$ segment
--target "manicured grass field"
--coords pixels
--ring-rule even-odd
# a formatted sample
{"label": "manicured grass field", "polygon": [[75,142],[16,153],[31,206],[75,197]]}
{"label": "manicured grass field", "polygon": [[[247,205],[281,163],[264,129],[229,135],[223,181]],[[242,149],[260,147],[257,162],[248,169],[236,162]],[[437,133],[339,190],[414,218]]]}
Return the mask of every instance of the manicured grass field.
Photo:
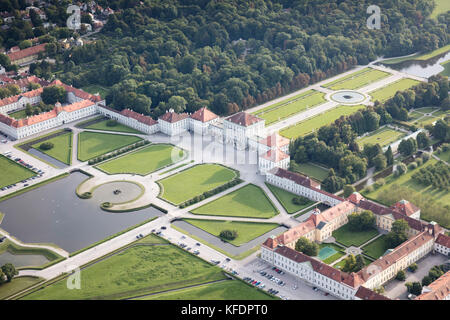
{"label": "manicured grass field", "polygon": [[236,177],[236,172],[233,170],[217,164],[202,164],[187,169],[158,181],[162,187],[161,198],[171,202],[177,205],[187,200],[191,199],[208,191],[218,187],[232,180]]}
{"label": "manicured grass field", "polygon": [[27,117],[27,115],[25,109],[21,110],[8,114],[8,116],[18,120],[21,119],[23,119]]}
{"label": "manicured grass field", "polygon": [[36,175],[34,172],[25,167],[2,155],[0,155],[0,188],[14,184],[23,180],[25,180]]}
{"label": "manicured grass field", "polygon": [[137,299],[139,300],[272,300],[277,298],[272,297],[267,294],[240,281],[236,280],[225,281],[198,286],[165,293],[152,295]]}
{"label": "manicured grass field", "polygon": [[329,170],[326,169],[312,163],[296,163],[292,166],[293,171],[297,172],[312,178],[321,182],[321,181],[325,180],[328,175]]}
{"label": "manicured grass field", "polygon": [[[36,144],[32,145],[32,147],[66,164],[70,165],[72,156],[72,144],[73,132],[68,132],[58,136]],[[55,144],[53,148],[49,150],[43,150],[38,147],[43,143],[47,143],[47,142]]]}
{"label": "manicured grass field", "polygon": [[334,90],[338,90],[347,89],[352,90],[360,88],[365,86],[369,84],[380,80],[391,75],[390,73],[381,71],[375,69],[370,68],[366,68],[350,74],[346,76],[326,84],[322,86]]}
{"label": "manicured grass field", "polygon": [[387,243],[386,239],[386,235],[383,235],[378,238],[372,242],[362,248],[365,254],[375,259],[377,259],[383,255],[386,251],[386,250],[390,249]]}
{"label": "manicured grass field", "polygon": [[85,161],[115,150],[137,142],[142,140],[141,138],[134,136],[124,135],[120,135],[105,133],[89,132],[83,131],[78,136],[78,159],[81,161]]}
{"label": "manicured grass field", "polygon": [[0,286],[0,300],[2,300],[12,295],[22,291],[29,287],[33,286],[34,285],[43,280],[42,278],[27,276],[20,276],[22,277],[17,277],[13,278],[11,282],[9,282],[5,283]]}
{"label": "manicured grass field", "polygon": [[379,188],[369,193],[363,191],[364,195],[385,205],[390,206],[398,200],[405,199],[413,203],[421,209],[421,218],[428,221],[435,221],[446,228],[450,228],[450,210],[448,209],[450,205],[450,193],[443,190],[436,189],[431,186],[425,186],[417,183],[410,177],[421,168],[424,168],[437,162],[434,158],[432,158],[421,166],[413,170],[408,169],[407,173],[402,175],[397,178],[392,175],[385,178],[385,184]]}
{"label": "manicured grass field", "polygon": [[135,152],[129,153],[125,155],[103,163],[97,166],[97,168],[110,174],[117,174],[124,173],[137,174],[145,176],[164,167],[184,159],[185,153],[180,149],[168,144],[157,144],[153,145],[150,145]]}
{"label": "manicured grass field", "polygon": [[137,134],[141,134],[143,133],[139,131],[124,125],[118,123],[114,126],[107,126],[107,122],[110,120],[105,120],[93,124],[86,127],[83,129],[88,129],[106,131],[121,132]]}
{"label": "manicured grass field", "polygon": [[403,91],[412,87],[420,83],[419,81],[407,78],[406,78],[395,82],[369,93],[372,98],[372,102],[377,100],[381,102],[383,102],[387,100],[395,95],[397,91]]}
{"label": "manicured grass field", "polygon": [[433,18],[437,17],[440,13],[442,13],[446,12],[450,10],[450,2],[447,0],[435,0],[436,6],[432,13],[431,13],[430,17]]}
{"label": "manicured grass field", "polygon": [[292,214],[300,211],[314,204],[314,201],[308,201],[308,203],[304,205],[298,205],[293,203],[292,200],[298,196],[292,193],[280,188],[270,184],[266,183],[267,186],[275,196],[284,208],[289,214]]}
{"label": "manicured grass field", "polygon": [[[427,60],[436,56],[444,53],[449,51],[450,49],[450,44],[445,46],[437,49],[427,53],[419,53],[419,54],[408,57],[398,58],[394,58],[383,61],[381,62],[384,64],[395,64],[411,60]],[[448,5],[448,0],[436,0],[439,1],[446,1]]]}
{"label": "manicured grass field", "polygon": [[281,131],[280,132],[281,135],[288,138],[295,138],[306,135],[310,133],[315,130],[317,130],[321,127],[332,123],[336,120],[342,116],[349,115],[354,113],[360,109],[364,108],[366,107],[361,105],[353,106],[348,106],[340,105],[335,108],[311,118],[300,122]]}
{"label": "manicured grass field", "polygon": [[406,135],[405,133],[386,127],[383,127],[362,138],[358,138],[356,141],[361,149],[363,148],[365,144],[378,144],[382,147],[386,146],[400,139]]}
{"label": "manicured grass field", "polygon": [[192,285],[200,284],[216,280],[226,279],[220,268],[213,266],[175,246],[168,244],[166,245],[136,245],[91,265],[81,270],[81,290],[69,290],[66,283],[67,279],[60,280],[42,289],[24,297],[24,299],[31,300],[100,299],[120,299],[185,287]]}
{"label": "manicured grass field", "polygon": [[219,237],[221,231],[226,230],[234,230],[237,232],[237,236],[234,240],[228,241],[230,243],[236,246],[239,246],[248,242],[278,227],[280,225],[273,223],[262,223],[248,222],[234,221],[212,220],[188,219],[182,219],[185,221],[217,237]]}
{"label": "manicured grass field", "polygon": [[[345,258],[343,259],[334,265],[333,266],[334,268],[339,269],[343,268],[345,264]],[[366,266],[373,262],[372,261],[363,256],[363,258],[365,266]]]}
{"label": "manicured grass field", "polygon": [[285,101],[280,102],[265,108],[254,113],[255,115],[266,120],[266,125],[268,125],[279,121],[301,112],[307,109],[325,102],[326,101],[324,98],[325,94],[321,92],[313,90],[308,90],[310,91],[305,92]]}
{"label": "manicured grass field", "polygon": [[351,231],[347,223],[338,229],[332,232],[332,234],[336,241],[348,247],[351,246],[356,246],[358,247],[378,235],[378,231],[375,229],[364,231]]}
{"label": "manicured grass field", "polygon": [[442,153],[438,154],[435,152],[434,154],[442,160],[448,162],[446,163],[450,163],[450,150],[449,150],[445,152],[440,152]]}
{"label": "manicured grass field", "polygon": [[223,216],[245,217],[260,218],[270,218],[278,214],[278,211],[266,195],[262,189],[257,186],[252,184],[249,184],[224,196],[191,211],[194,214],[204,215]]}

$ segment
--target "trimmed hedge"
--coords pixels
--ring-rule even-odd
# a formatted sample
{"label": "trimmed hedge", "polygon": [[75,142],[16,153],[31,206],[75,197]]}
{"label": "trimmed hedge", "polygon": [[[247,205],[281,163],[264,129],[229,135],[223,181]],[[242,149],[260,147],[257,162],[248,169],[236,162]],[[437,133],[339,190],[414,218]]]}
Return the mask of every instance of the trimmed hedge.
{"label": "trimmed hedge", "polygon": [[122,154],[141,147],[150,144],[151,142],[147,140],[142,140],[126,147],[117,150],[109,153],[108,154],[97,157],[90,160],[88,162],[89,165],[93,165],[103,161],[108,160],[112,158]]}

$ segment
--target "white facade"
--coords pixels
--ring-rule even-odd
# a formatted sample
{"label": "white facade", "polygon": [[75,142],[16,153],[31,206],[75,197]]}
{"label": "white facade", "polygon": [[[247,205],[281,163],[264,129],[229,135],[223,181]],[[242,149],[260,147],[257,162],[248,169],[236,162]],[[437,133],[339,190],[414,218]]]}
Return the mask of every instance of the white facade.
{"label": "white facade", "polygon": [[159,131],[159,126],[157,122],[153,125],[148,125],[137,120],[133,118],[125,116],[116,111],[110,110],[101,106],[98,106],[98,112],[103,115],[109,118],[113,119],[122,124],[147,134],[153,134]]}
{"label": "white facade", "polygon": [[434,244],[434,250],[437,252],[446,256],[450,256],[450,248],[440,244],[436,242]]}
{"label": "white facade", "polygon": [[272,161],[267,159],[262,156],[260,156],[258,162],[258,166],[260,173],[265,174],[270,170],[276,167],[277,167],[288,170],[290,163],[290,158],[289,156],[277,162]]}
{"label": "white facade", "polygon": [[248,142],[249,138],[260,136],[264,136],[265,132],[265,121],[263,120],[257,122],[252,125],[246,126],[240,125],[230,121],[224,119],[223,123],[224,137],[225,142],[232,144],[238,149],[242,150],[248,147],[249,143]]}
{"label": "white facade", "polygon": [[170,136],[178,135],[179,134],[185,132],[189,130],[189,118],[185,118],[185,119],[175,122],[168,122],[158,118],[159,128],[161,132]]}
{"label": "white facade", "polygon": [[31,97],[21,96],[17,99],[17,101],[11,103],[0,107],[0,113],[5,114],[12,111],[17,111],[25,108],[26,104],[35,105],[39,103],[42,99],[41,99],[40,95],[39,95]]}

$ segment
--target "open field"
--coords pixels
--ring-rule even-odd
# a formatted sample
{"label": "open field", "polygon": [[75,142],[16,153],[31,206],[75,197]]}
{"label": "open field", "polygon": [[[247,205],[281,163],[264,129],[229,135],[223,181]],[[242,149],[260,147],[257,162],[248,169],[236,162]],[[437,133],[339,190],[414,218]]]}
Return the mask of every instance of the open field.
{"label": "open field", "polygon": [[22,291],[29,287],[30,287],[42,281],[43,281],[43,279],[36,277],[27,276],[23,276],[21,277],[17,277],[13,278],[10,282],[5,283],[0,286],[0,300],[2,300],[12,295]]}
{"label": "open field", "polygon": [[379,202],[385,205],[390,206],[401,199],[405,199],[413,203],[421,209],[421,218],[428,221],[435,221],[446,228],[450,228],[450,194],[444,190],[440,190],[429,186],[424,186],[415,182],[411,177],[414,173],[427,166],[435,164],[438,161],[432,158],[421,166],[413,170],[408,169],[407,173],[402,175],[397,178],[392,175],[385,178],[385,185],[371,192],[363,191],[364,196]]}
{"label": "open field", "polygon": [[363,69],[336,80],[323,85],[323,87],[328,88],[332,90],[340,90],[345,89],[354,90],[365,86],[369,84],[380,80],[391,75],[390,73],[381,71],[375,69],[369,68],[365,68]]}
{"label": "open field", "polygon": [[83,90],[89,93],[94,94],[99,93],[102,98],[105,98],[109,91],[109,89],[99,85],[90,85],[80,88]]}
{"label": "open field", "polygon": [[83,131],[78,136],[78,159],[81,161],[86,161],[109,152],[113,151],[126,146],[137,142],[142,140],[141,138],[134,136],[122,135],[118,135],[106,133],[89,132]]}
{"label": "open field", "polygon": [[383,235],[378,238],[370,243],[363,247],[362,248],[364,253],[369,256],[375,259],[377,259],[383,255],[389,248],[386,241],[386,235]]}
{"label": "open field", "polygon": [[439,14],[444,13],[450,10],[450,2],[447,0],[435,0],[436,6],[432,13],[431,13],[430,17],[433,18],[437,17]]}
{"label": "open field", "polygon": [[379,100],[377,101],[383,102],[394,96],[397,91],[403,91],[412,87],[420,83],[419,81],[407,78],[404,78],[381,88],[369,93],[369,95],[373,98],[370,100],[374,101]]}
{"label": "open field", "polygon": [[0,155],[0,188],[14,184],[27,179],[36,175],[34,172],[25,167],[2,155]]}
{"label": "open field", "polygon": [[145,176],[164,167],[184,159],[185,153],[180,149],[168,144],[156,144],[154,145],[150,145],[139,150],[102,163],[96,167],[109,174],[117,174],[124,173],[137,174]]}
{"label": "open field", "polygon": [[182,289],[175,291],[164,293],[147,296],[137,299],[140,300],[268,300],[277,299],[265,293],[252,287],[241,281],[237,280],[230,281],[225,281],[207,284],[195,287]]}
{"label": "open field", "polygon": [[141,134],[143,133],[139,131],[119,123],[113,126],[107,126],[107,122],[110,120],[105,120],[93,124],[86,127],[84,127],[84,129],[88,129],[106,131],[120,132],[137,134]]}
{"label": "open field", "polygon": [[[32,147],[68,165],[72,164],[71,163],[72,153],[72,146],[73,132],[68,132],[53,138],[49,139],[44,142],[36,143]],[[43,150],[38,147],[43,143],[53,143],[54,147],[49,150]]]}
{"label": "open field", "polygon": [[66,283],[66,279],[62,279],[23,298],[28,300],[93,299],[120,299],[185,287],[217,280],[226,279],[220,268],[211,265],[197,257],[175,246],[168,244],[151,245],[147,244],[137,244],[81,269],[81,290],[68,290]]}
{"label": "open field", "polygon": [[288,213],[291,214],[298,212],[314,204],[314,201],[311,201],[307,199],[308,203],[304,205],[298,205],[293,203],[292,200],[297,197],[300,197],[297,195],[292,193],[273,185],[266,183],[267,186],[275,196],[277,199]]}
{"label": "open field", "polygon": [[406,135],[405,133],[386,127],[378,129],[366,136],[362,138],[357,138],[356,141],[361,149],[363,148],[365,144],[378,144],[382,147],[386,146],[400,139]]}
{"label": "open field", "polygon": [[308,91],[298,95],[285,101],[283,101],[267,107],[252,114],[266,120],[266,125],[268,125],[279,121],[301,112],[307,109],[325,102],[327,101],[324,98],[325,94],[321,92],[313,90],[308,90]]}
{"label": "open field", "polygon": [[187,219],[182,220],[193,225],[219,238],[221,231],[226,230],[235,230],[237,233],[237,237],[233,240],[227,241],[235,246],[239,246],[248,242],[278,227],[280,225],[273,223],[258,223],[252,222],[230,221],[213,220]]}
{"label": "open field", "polygon": [[440,154],[436,154],[438,153],[436,152],[433,153],[442,160],[448,162],[446,163],[450,163],[450,150],[449,150],[445,152],[441,152]]}
{"label": "open field", "polygon": [[310,162],[306,163],[293,163],[292,166],[292,170],[299,173],[307,176],[321,182],[321,181],[325,180],[328,175],[329,170]]}
{"label": "open field", "polygon": [[378,235],[378,231],[375,229],[364,231],[351,231],[347,223],[338,229],[332,232],[332,234],[336,241],[348,247],[351,246],[356,246],[358,247]]}
{"label": "open field", "polygon": [[232,180],[236,177],[236,172],[233,170],[223,166],[215,164],[202,164],[187,169],[158,181],[158,182],[162,188],[160,197],[177,205],[187,200],[191,199],[208,191],[218,187]]}
{"label": "open field", "polygon": [[[450,44],[445,46],[437,49],[430,52],[421,54],[421,53],[408,57],[398,58],[394,58],[382,61],[383,64],[395,64],[411,60],[427,60],[441,54],[448,52],[450,49]],[[439,1],[443,1],[448,3],[448,1],[446,0],[436,0]]]}
{"label": "open field", "polygon": [[191,210],[192,214],[205,215],[242,217],[263,218],[270,218],[278,214],[278,211],[261,188],[253,184],[249,184],[224,196],[195,209]]}
{"label": "open field", "polygon": [[336,107],[323,113],[311,118],[307,119],[287,128],[280,131],[281,135],[290,139],[306,135],[310,133],[315,130],[317,130],[321,127],[332,123],[336,120],[343,116],[349,115],[354,113],[360,109],[365,108],[363,105],[349,106],[340,105]]}

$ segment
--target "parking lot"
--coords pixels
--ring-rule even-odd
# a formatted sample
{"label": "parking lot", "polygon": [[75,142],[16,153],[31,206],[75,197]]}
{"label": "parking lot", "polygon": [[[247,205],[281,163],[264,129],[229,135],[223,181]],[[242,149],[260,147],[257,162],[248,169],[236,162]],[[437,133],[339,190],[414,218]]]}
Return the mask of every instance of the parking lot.
{"label": "parking lot", "polygon": [[[14,157],[11,151],[10,151],[3,153],[3,155],[16,163],[29,169],[35,173],[36,175],[27,179],[18,182],[14,184],[13,184],[0,188],[0,191],[4,191],[15,187],[27,187],[29,182],[36,179],[41,178],[45,172],[37,168],[18,157]],[[19,185],[22,183],[24,185]]]}

